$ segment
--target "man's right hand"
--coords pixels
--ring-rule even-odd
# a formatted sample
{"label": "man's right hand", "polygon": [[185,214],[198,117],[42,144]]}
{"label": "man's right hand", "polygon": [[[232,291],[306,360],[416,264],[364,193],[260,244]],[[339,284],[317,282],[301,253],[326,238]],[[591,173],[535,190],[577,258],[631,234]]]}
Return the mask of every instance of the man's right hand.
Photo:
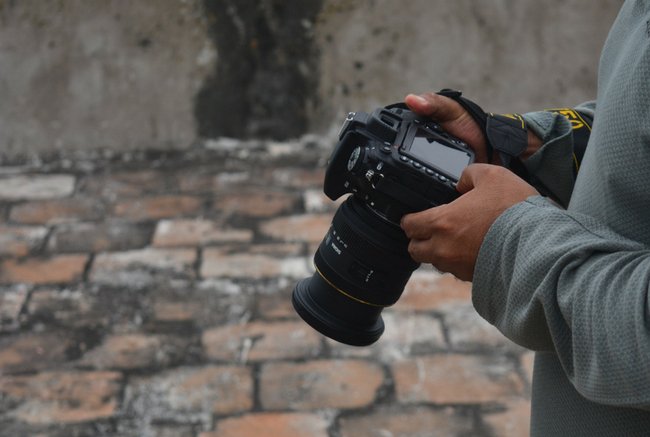
{"label": "man's right hand", "polygon": [[[459,103],[452,99],[441,95],[429,92],[422,94],[410,94],[405,97],[405,102],[409,109],[419,115],[429,117],[438,122],[445,131],[451,135],[467,143],[475,151],[475,162],[480,163],[488,163],[488,159],[486,139],[481,129],[475,121],[470,115]],[[497,163],[498,157],[494,156],[491,163]]]}
{"label": "man's right hand", "polygon": [[[405,97],[405,102],[409,109],[419,115],[429,117],[439,123],[446,132],[466,142],[475,151],[475,163],[487,163],[501,165],[500,153],[494,153],[492,159],[488,162],[487,144],[485,136],[482,130],[476,122],[470,115],[459,103],[452,99],[432,92],[421,94],[410,94]],[[519,158],[525,160],[541,147],[542,142],[529,128],[528,133],[528,146]]]}

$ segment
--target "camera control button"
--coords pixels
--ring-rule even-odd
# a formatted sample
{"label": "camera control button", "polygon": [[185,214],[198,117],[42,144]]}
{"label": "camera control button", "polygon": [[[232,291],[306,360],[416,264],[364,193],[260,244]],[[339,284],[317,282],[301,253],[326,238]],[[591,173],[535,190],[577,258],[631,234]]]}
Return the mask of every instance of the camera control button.
{"label": "camera control button", "polygon": [[422,165],[420,163],[413,161],[415,162],[412,162],[413,167],[418,168],[416,169],[422,168]]}
{"label": "camera control button", "polygon": [[443,182],[446,182],[448,180],[445,176],[441,175],[438,175],[439,180]]}
{"label": "camera control button", "polygon": [[404,156],[400,156],[400,160],[404,162],[408,162],[411,160],[408,157]]}
{"label": "camera control button", "polygon": [[435,173],[432,169],[428,168],[426,168],[425,171],[428,175],[432,176],[436,174]]}
{"label": "camera control button", "polygon": [[384,146],[380,149],[382,153],[389,154],[390,154],[392,149],[388,146]]}

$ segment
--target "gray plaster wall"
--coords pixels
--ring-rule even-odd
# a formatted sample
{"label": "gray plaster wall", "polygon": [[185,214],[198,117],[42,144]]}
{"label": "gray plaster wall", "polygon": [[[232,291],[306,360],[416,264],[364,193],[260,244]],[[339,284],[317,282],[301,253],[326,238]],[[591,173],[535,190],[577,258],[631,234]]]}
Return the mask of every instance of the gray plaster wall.
{"label": "gray plaster wall", "polygon": [[145,1],[108,0],[0,0],[0,156],[7,157],[84,150],[184,149],[205,138],[228,137],[289,139],[308,133],[328,134],[347,111],[369,109],[402,99],[407,92],[456,87],[491,111],[507,112],[574,104],[595,97],[598,54],[622,0],[258,0],[167,0]]}

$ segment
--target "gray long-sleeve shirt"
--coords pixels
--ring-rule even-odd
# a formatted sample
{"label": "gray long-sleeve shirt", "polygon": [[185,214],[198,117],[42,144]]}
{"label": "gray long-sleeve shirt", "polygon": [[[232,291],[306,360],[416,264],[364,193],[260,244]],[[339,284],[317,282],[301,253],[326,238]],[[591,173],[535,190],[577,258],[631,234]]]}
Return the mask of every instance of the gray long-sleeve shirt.
{"label": "gray long-sleeve shirt", "polygon": [[587,150],[574,187],[571,171],[571,136],[567,122],[556,115],[529,114],[526,119],[547,142],[526,164],[530,172],[569,205],[564,211],[538,195],[510,208],[493,224],[482,245],[474,274],[473,301],[478,312],[514,342],[537,351],[533,379],[531,436],[650,436],[650,39],[650,1],[626,0],[612,28],[601,57],[595,118]]}

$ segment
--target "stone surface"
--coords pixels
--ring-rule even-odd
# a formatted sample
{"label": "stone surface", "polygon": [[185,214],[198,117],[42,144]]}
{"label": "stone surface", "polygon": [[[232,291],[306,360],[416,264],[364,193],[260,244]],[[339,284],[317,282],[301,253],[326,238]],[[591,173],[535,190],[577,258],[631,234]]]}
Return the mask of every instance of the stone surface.
{"label": "stone surface", "polygon": [[195,197],[187,196],[162,195],[157,197],[131,199],[118,201],[114,207],[114,212],[115,216],[125,219],[137,221],[146,221],[166,218],[181,217],[193,214],[197,214],[203,206],[201,200]]}
{"label": "stone surface", "polygon": [[324,418],[316,414],[296,413],[260,413],[246,415],[236,418],[225,419],[217,424],[217,431],[201,433],[198,437],[235,437],[268,435],[269,436],[296,437],[302,437],[306,436],[315,437],[326,437],[329,435],[327,431],[328,423]]}
{"label": "stone surface", "polygon": [[147,246],[151,239],[152,227],[146,224],[112,221],[101,223],[80,223],[57,226],[50,236],[47,247],[50,252],[67,252],[72,253],[89,252],[124,251],[141,248]]}
{"label": "stone surface", "polygon": [[303,322],[286,322],[264,323],[259,322],[243,324],[232,325],[206,330],[202,336],[202,340],[206,355],[211,360],[231,362],[240,362],[303,358],[317,355],[321,346],[321,338],[319,334]]}
{"label": "stone surface", "polygon": [[73,198],[56,199],[39,201],[32,201],[16,205],[11,208],[10,216],[10,220],[18,223],[31,224],[48,224],[74,222],[88,220],[96,220],[102,217],[104,213],[104,206],[98,201],[91,198],[84,198],[77,197]]}
{"label": "stone surface", "polygon": [[29,199],[48,199],[64,197],[71,195],[74,189],[75,177],[70,175],[60,174],[62,175],[18,175],[4,178],[0,178],[0,199],[10,200]]}
{"label": "stone surface", "polygon": [[203,261],[200,271],[202,278],[250,278],[259,279],[286,276],[298,278],[310,275],[307,260],[303,258],[284,258],[267,254],[251,254],[250,251],[233,253],[222,249],[206,249],[203,254]]}
{"label": "stone surface", "polygon": [[47,234],[47,228],[43,227],[6,226],[0,225],[0,256],[5,255],[17,257],[22,257],[27,255],[32,251],[42,245]]}
{"label": "stone surface", "polygon": [[398,401],[406,404],[424,402],[439,404],[478,404],[498,401],[504,398],[523,394],[524,384],[511,362],[502,357],[480,356],[450,354],[404,360],[393,365],[392,369],[395,380],[396,390]]}
{"label": "stone surface", "polygon": [[317,333],[296,314],[290,296],[297,281],[313,273],[312,259],[337,205],[322,198],[323,163],[330,151],[312,147],[310,141],[281,143],[242,143],[225,138],[204,149],[197,147],[185,154],[102,155],[94,157],[53,159],[32,165],[0,167],[0,178],[49,174],[68,175],[77,181],[69,197],[42,199],[0,199],[0,425],[0,437],[198,437],[262,435],[344,437],[427,436],[488,437],[524,435],[528,423],[533,354],[512,345],[472,311],[470,285],[424,266],[414,273],[397,305],[381,311],[386,330],[376,343],[365,348],[342,345]]}
{"label": "stone surface", "polygon": [[361,408],[372,404],[383,381],[383,371],[376,365],[370,362],[354,360],[342,360],[326,361],[313,361],[305,364],[283,363],[273,363],[264,365],[260,378],[260,397],[263,407],[269,409],[281,409],[304,410],[320,408],[337,408],[342,409]]}
{"label": "stone surface", "polygon": [[40,284],[58,284],[75,282],[81,279],[88,259],[88,255],[57,255],[47,258],[31,258],[20,260],[8,259],[0,262],[0,283],[4,284],[15,283]]}
{"label": "stone surface", "polygon": [[19,325],[19,316],[28,298],[29,288],[24,285],[17,285],[4,289],[0,289],[0,332],[17,329]]}
{"label": "stone surface", "polygon": [[129,382],[125,395],[129,413],[160,420],[172,419],[177,416],[186,415],[198,421],[208,421],[211,414],[232,414],[250,410],[253,405],[253,382],[251,370],[245,367],[225,366],[204,366],[200,367],[183,367],[165,371],[154,376],[137,378]]}
{"label": "stone surface", "polygon": [[3,155],[16,156],[63,151],[165,149],[189,151],[197,138],[239,137],[292,138],[314,131],[321,135],[342,121],[348,111],[367,110],[400,100],[407,92],[422,92],[446,87],[459,88],[491,112],[523,111],[585,101],[594,97],[599,51],[621,1],[607,0],[595,7],[588,0],[577,0],[567,8],[562,0],[550,0],[542,11],[533,0],[508,3],[443,2],[432,8],[427,0],[398,3],[385,0],[322,0],[306,2],[238,2],[234,0],[146,2],[123,11],[118,4],[96,0],[72,4],[9,2],[2,8],[4,26],[0,30],[0,64],[3,68],[0,138]]}
{"label": "stone surface", "polygon": [[59,365],[67,360],[68,351],[73,348],[75,341],[70,336],[66,336],[64,332],[60,331],[49,331],[45,332],[37,332],[25,333],[18,336],[0,339],[0,374],[20,373],[45,369],[51,366]]}
{"label": "stone surface", "polygon": [[218,243],[231,243],[235,242],[248,243],[252,241],[253,237],[252,231],[247,229],[226,229],[213,221],[203,220],[190,220],[162,220],[158,222],[153,239],[153,246],[159,247],[206,246]]}
{"label": "stone surface", "polygon": [[193,263],[196,258],[196,252],[191,249],[165,249],[145,248],[145,249],[120,252],[110,252],[98,254],[95,258],[90,275],[92,281],[103,283],[110,283],[118,280],[118,274],[120,277],[119,282],[125,283],[131,280],[138,282],[146,272],[151,272],[166,275],[193,276]]}
{"label": "stone surface", "polygon": [[118,401],[123,377],[117,372],[85,372],[53,371],[27,376],[6,376],[0,379],[0,393],[11,402],[12,406],[7,413],[9,417],[31,424],[63,424],[105,419],[113,416],[117,413]]}
{"label": "stone surface", "polygon": [[298,216],[282,217],[268,221],[262,225],[261,230],[265,235],[281,241],[305,241],[315,243],[322,241],[331,223],[332,215],[328,214],[308,214]]}
{"label": "stone surface", "polygon": [[120,369],[125,370],[159,368],[167,367],[178,361],[183,354],[185,345],[181,339],[168,336],[137,334],[121,334],[109,336],[101,345],[85,354],[79,364],[83,366],[89,366],[99,369]]}
{"label": "stone surface", "polygon": [[378,437],[389,436],[412,437],[442,437],[474,435],[471,417],[465,417],[448,409],[438,409],[423,407],[417,407],[408,409],[380,409],[371,413],[358,416],[346,417],[340,420],[341,437]]}

